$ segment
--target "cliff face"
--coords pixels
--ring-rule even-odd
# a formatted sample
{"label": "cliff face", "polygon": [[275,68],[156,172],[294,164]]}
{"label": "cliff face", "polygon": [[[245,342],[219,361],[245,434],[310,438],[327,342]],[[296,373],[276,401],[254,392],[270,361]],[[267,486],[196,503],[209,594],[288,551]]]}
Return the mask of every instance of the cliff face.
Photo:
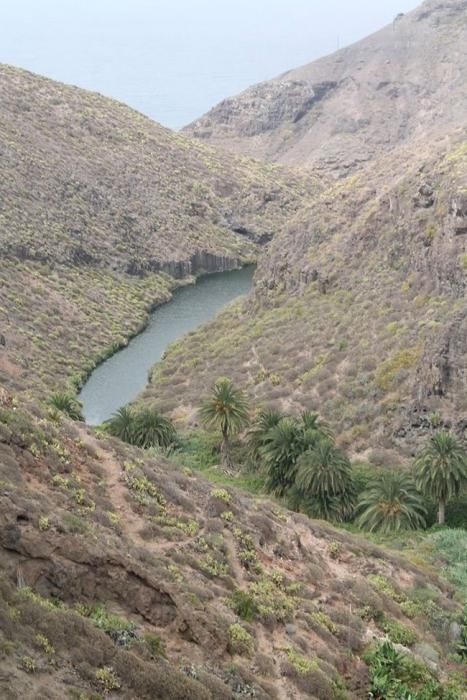
{"label": "cliff face", "polygon": [[358,43],[308,65],[290,71],[271,81],[259,84],[234,97],[225,100],[185,129],[186,133],[234,152],[245,153],[265,160],[299,164],[327,170],[342,176],[397,145],[421,142],[441,136],[463,123],[467,107],[467,89],[464,78],[467,68],[467,3],[462,0],[429,0],[416,10],[404,16],[398,16],[391,25]]}

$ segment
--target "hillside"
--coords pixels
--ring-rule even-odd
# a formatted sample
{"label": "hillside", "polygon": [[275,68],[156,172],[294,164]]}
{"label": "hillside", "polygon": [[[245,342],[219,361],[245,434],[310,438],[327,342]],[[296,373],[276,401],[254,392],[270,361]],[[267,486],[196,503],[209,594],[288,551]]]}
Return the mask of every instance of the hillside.
{"label": "hillside", "polygon": [[267,160],[304,165],[344,175],[399,144],[423,143],[444,135],[464,123],[467,106],[467,90],[464,78],[467,68],[467,3],[463,0],[427,0],[416,10],[404,16],[398,16],[391,25],[355,44],[331,55],[248,89],[240,95],[226,99],[185,129],[186,133],[223,148]]}
{"label": "hillside", "polygon": [[[163,410],[177,409],[177,415],[191,416],[199,396],[218,375],[227,375],[247,389],[256,404],[274,404],[285,410],[317,409],[332,425],[342,445],[361,457],[371,456],[367,449],[376,450],[375,460],[397,463],[401,456],[411,456],[430,432],[432,419],[443,422],[465,436],[466,309],[465,304],[467,211],[464,204],[467,181],[467,137],[459,133],[447,149],[443,140],[425,152],[402,149],[377,161],[371,168],[324,189],[318,200],[300,212],[284,234],[278,234],[259,263],[253,298],[207,325],[169,349],[163,362],[154,368],[152,380],[143,397],[158,400]],[[187,380],[187,368],[195,363],[197,372]]]}
{"label": "hillside", "polygon": [[[361,43],[300,70],[299,75],[325,80],[330,64],[351,71],[359,65],[362,73],[357,102],[366,115],[367,125],[347,136],[316,131],[321,122],[311,109],[308,129],[305,115],[297,125],[296,151],[281,119],[275,130],[262,132],[257,143],[271,144],[276,138],[280,148],[266,157],[307,163],[315,169],[322,164],[328,176],[341,161],[325,160],[329,148],[352,160],[352,172],[335,179],[323,176],[320,191],[292,218],[286,230],[277,235],[259,261],[253,298],[172,348],[152,374],[152,382],[142,397],[157,400],[162,408],[191,421],[198,396],[218,375],[228,375],[248,390],[256,405],[273,404],[286,411],[317,410],[332,424],[341,445],[358,458],[392,466],[414,455],[434,425],[452,428],[467,441],[465,383],[467,326],[465,301],[467,241],[467,148],[465,86],[461,79],[466,53],[462,43],[467,24],[467,2],[425,2],[422,7]],[[426,98],[405,99],[403,111],[394,96],[394,113],[382,103],[386,91],[376,89],[374,81],[382,81],[383,64],[406,95],[429,75],[431,88]],[[334,104],[330,95],[317,110],[335,120],[346,119],[346,103],[339,102],[340,86]],[[388,42],[398,42],[401,31],[407,35],[404,51],[392,53]],[[352,149],[361,150],[363,140],[370,150],[365,162],[355,160]],[[226,102],[229,129],[236,124],[235,110]],[[249,151],[257,136],[238,142],[239,150]],[[187,367],[196,363],[196,375],[187,381]],[[397,125],[397,119],[403,115],[408,129],[402,132]],[[230,148],[229,136],[220,128],[218,136]],[[255,124],[262,122],[255,110],[250,115]],[[287,91],[282,98],[291,105]]]}
{"label": "hillside", "polygon": [[[283,510],[276,504],[216,486],[160,457],[150,456],[115,439],[97,439],[82,425],[50,418],[36,406],[3,392],[0,413],[0,462],[2,466],[0,497],[0,688],[5,699],[128,698],[219,700],[244,697],[290,699],[340,700],[367,697],[368,669],[360,658],[372,640],[382,640],[385,634],[411,648],[412,671],[427,682],[432,674],[445,680],[455,668],[445,657],[453,648],[449,632],[460,611],[452,587],[438,578],[431,566],[415,566],[405,558],[327,525]],[[458,694],[429,696],[451,699]]]}
{"label": "hillside", "polygon": [[[53,391],[75,388],[100,360],[113,353],[144,325],[149,310],[202,271],[227,269],[255,259],[259,262],[253,294],[169,349],[142,398],[184,424],[196,424],[199,404],[215,377],[228,374],[260,403],[274,402],[293,413],[305,407],[320,409],[347,450],[381,463],[382,447],[392,466],[415,448],[435,410],[462,433],[466,336],[465,321],[467,133],[453,131],[449,138],[387,152],[352,176],[341,180],[292,171],[223,152],[165,129],[112,100],[4,66],[0,68],[0,442],[0,697],[29,700],[239,700],[244,697],[279,700],[363,700],[377,684],[381,665],[388,671],[387,687],[405,686],[417,700],[460,700],[467,693],[460,641],[466,637],[464,539],[462,531],[418,532],[383,545],[283,508],[281,503],[241,491],[238,476],[227,477],[216,464],[200,474],[204,445],[191,454],[187,434],[165,451],[154,446],[142,450],[69,418],[48,402]],[[437,535],[453,537],[457,548],[453,557]]]}
{"label": "hillside", "polygon": [[151,306],[168,298],[176,280],[206,271],[228,269],[257,256],[259,246],[272,237],[299,208],[304,197],[316,188],[314,180],[222,154],[168,130],[115,101],[6,66],[0,66],[0,149],[2,164],[0,176],[0,278],[2,289],[0,304],[0,332],[5,343],[0,346],[0,378],[8,382],[51,385],[72,377],[77,382],[97,363],[141,327]]}

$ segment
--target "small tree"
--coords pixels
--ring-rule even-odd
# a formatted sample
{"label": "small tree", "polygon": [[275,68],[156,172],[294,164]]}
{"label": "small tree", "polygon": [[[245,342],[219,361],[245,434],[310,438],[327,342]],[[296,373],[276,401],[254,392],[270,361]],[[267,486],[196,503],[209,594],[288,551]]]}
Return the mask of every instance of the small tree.
{"label": "small tree", "polygon": [[319,434],[320,437],[327,437],[332,440],[332,432],[328,424],[321,419],[318,413],[309,411],[303,411],[300,416],[300,420],[302,424],[305,431],[313,431]]}
{"label": "small tree", "polygon": [[318,414],[309,412],[304,412],[298,417],[285,416],[263,436],[263,443],[260,451],[268,470],[267,489],[280,497],[287,495],[291,496],[291,501],[297,509],[303,499],[300,490],[296,488],[297,464],[302,455],[313,449],[322,439],[331,442],[329,427],[320,421]]}
{"label": "small tree", "polygon": [[84,421],[84,417],[82,413],[82,404],[72,395],[65,392],[56,392],[51,395],[48,401],[49,406],[65,414],[74,421]]}
{"label": "small tree", "polygon": [[125,406],[118,409],[105,424],[105,428],[111,435],[120,439],[123,441],[131,444],[134,438],[135,418],[133,411],[128,407]]}
{"label": "small tree", "polygon": [[200,411],[201,421],[208,427],[220,430],[222,437],[220,448],[222,466],[228,471],[231,471],[233,467],[230,449],[230,439],[249,424],[249,409],[248,402],[245,392],[235,387],[229,379],[221,378],[215,384],[211,395],[202,405]]}
{"label": "small tree", "polygon": [[426,511],[421,494],[417,491],[414,481],[409,474],[396,471],[389,471],[377,476],[370,484],[368,488],[361,496],[357,510],[357,524],[362,528],[371,532],[378,531],[385,533],[411,529],[424,528],[426,524]]}
{"label": "small tree", "polygon": [[132,443],[145,449],[158,446],[166,448],[172,445],[176,442],[176,431],[171,421],[160,414],[154,408],[144,408],[136,413],[134,421],[133,438]]}
{"label": "small tree", "polygon": [[425,495],[434,499],[438,504],[438,524],[445,524],[445,509],[448,502],[451,498],[458,496],[467,485],[467,454],[455,436],[445,431],[441,431],[433,435],[425,449],[418,455],[414,463],[417,487]]}
{"label": "small tree", "polygon": [[321,437],[312,448],[304,452],[298,459],[296,481],[295,486],[299,496],[301,495],[305,509],[316,516],[332,519],[343,520],[353,511],[355,493],[351,476],[351,463],[345,454],[335,446],[331,440],[325,437]]}
{"label": "small tree", "polygon": [[269,431],[276,426],[285,417],[279,410],[272,408],[268,408],[260,410],[248,435],[248,441],[250,453],[254,460],[259,460],[261,456],[261,452],[267,442]]}
{"label": "small tree", "polygon": [[170,420],[162,416],[154,408],[145,408],[135,411],[128,407],[122,407],[116,411],[113,415],[105,424],[107,431],[112,435],[128,443],[145,449],[159,446],[164,448],[168,448],[176,442],[177,437],[175,429]]}
{"label": "small tree", "polygon": [[296,465],[298,459],[303,450],[303,432],[295,419],[287,416],[269,430],[265,437],[262,452],[268,472],[268,476],[266,484],[267,490],[282,498],[294,484],[297,470]]}

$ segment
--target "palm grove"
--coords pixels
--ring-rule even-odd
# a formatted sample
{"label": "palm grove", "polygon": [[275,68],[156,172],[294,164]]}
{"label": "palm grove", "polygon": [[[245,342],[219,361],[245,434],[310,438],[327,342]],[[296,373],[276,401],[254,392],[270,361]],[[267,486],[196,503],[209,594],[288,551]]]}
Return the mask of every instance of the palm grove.
{"label": "palm grove", "polygon": [[[218,450],[222,467],[229,475],[234,471],[239,444],[243,446],[241,461],[263,478],[265,490],[286,502],[289,508],[316,517],[338,522],[352,521],[363,530],[385,533],[426,527],[428,511],[432,503],[436,505],[438,524],[445,524],[446,507],[451,500],[460,496],[467,490],[467,454],[457,438],[449,432],[439,431],[432,435],[426,446],[417,456],[410,470],[388,469],[360,478],[355,476],[350,460],[344,452],[336,446],[331,430],[318,414],[306,411],[297,416],[287,415],[274,408],[261,408],[252,420],[246,393],[227,379],[222,377],[215,384],[210,395],[202,404],[199,411],[200,420],[206,428],[219,434]],[[183,450],[184,446],[170,420],[162,416],[153,408],[122,407],[103,426],[112,435],[139,447],[161,449],[165,451]],[[59,402],[55,396],[51,401],[53,408],[68,413],[73,419],[79,419],[74,403],[72,412],[68,410],[62,395]]]}

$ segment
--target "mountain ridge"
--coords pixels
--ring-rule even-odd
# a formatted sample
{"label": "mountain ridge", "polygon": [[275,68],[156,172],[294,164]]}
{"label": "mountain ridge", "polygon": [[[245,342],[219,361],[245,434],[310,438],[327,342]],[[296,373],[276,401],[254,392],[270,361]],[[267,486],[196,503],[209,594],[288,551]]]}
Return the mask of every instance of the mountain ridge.
{"label": "mountain ridge", "polygon": [[[466,109],[467,97],[462,78],[467,59],[465,50],[467,4],[462,0],[428,0],[415,10],[396,18],[393,24],[348,47],[248,89],[236,97],[228,98],[183,130],[189,134],[228,150],[253,156],[269,161],[303,165],[340,175],[353,171],[376,156],[400,143],[426,138],[448,131],[459,124]],[[457,100],[448,99],[453,91]]]}

